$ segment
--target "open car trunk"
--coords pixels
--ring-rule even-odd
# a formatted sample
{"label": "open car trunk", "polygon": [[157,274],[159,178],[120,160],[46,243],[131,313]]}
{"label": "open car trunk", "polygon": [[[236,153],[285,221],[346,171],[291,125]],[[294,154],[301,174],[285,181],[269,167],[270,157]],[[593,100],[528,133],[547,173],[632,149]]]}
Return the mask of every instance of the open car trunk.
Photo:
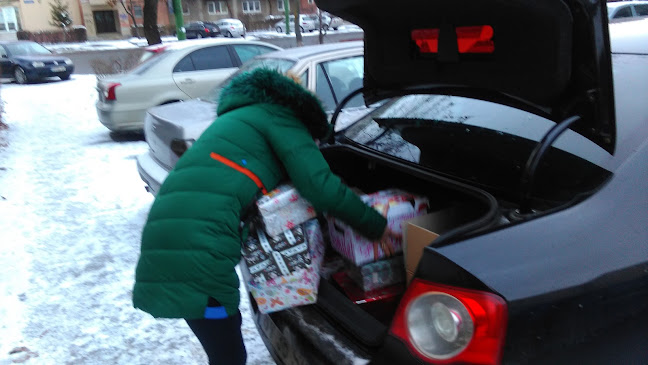
{"label": "open car trunk", "polygon": [[[428,197],[431,212],[449,210],[455,211],[453,225],[444,229],[436,242],[442,242],[465,231],[473,231],[495,225],[501,218],[498,214],[496,199],[484,191],[456,183],[398,163],[391,159],[382,159],[354,147],[338,145],[323,148],[322,152],[334,172],[343,179],[346,184],[367,193],[385,189],[395,188]],[[346,336],[370,355],[376,347],[381,345],[400,299],[399,295],[360,305],[349,298],[338,284],[331,276],[323,275],[320,284],[317,304],[313,307],[331,321],[335,322],[334,327],[344,329]],[[327,247],[327,254],[338,255],[331,247]],[[322,232],[329,232],[325,225]],[[284,315],[283,311],[272,315]],[[404,292],[405,286],[403,282],[402,287]]]}

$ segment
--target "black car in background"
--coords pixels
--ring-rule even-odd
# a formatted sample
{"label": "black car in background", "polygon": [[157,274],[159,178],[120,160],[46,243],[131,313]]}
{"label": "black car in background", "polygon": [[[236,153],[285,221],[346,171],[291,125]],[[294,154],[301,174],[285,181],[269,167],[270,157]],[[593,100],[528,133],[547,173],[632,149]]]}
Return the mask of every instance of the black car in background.
{"label": "black car in background", "polygon": [[221,33],[218,26],[215,23],[199,21],[195,21],[197,22],[192,22],[185,25],[186,38],[189,39],[216,37],[220,35]]}
{"label": "black car in background", "polygon": [[333,279],[321,279],[317,303],[269,314],[259,314],[251,297],[255,323],[277,364],[645,364],[648,360],[648,102],[648,40],[644,22],[612,39],[623,43],[623,50],[615,51],[609,35],[617,24],[608,25],[604,0],[506,0],[403,0],[397,8],[387,0],[317,0],[318,7],[364,28],[364,96],[366,104],[385,102],[320,146],[332,170],[350,185],[368,193],[387,188],[398,188],[428,197],[433,210],[449,220],[436,231],[441,235],[425,247],[412,281],[397,301],[352,301]]}
{"label": "black car in background", "polygon": [[74,69],[73,63],[69,58],[54,54],[49,50],[38,43],[31,41],[11,41],[7,42],[0,42],[0,66],[2,69],[2,77],[7,78],[14,78],[17,83],[22,84],[51,77],[58,77],[62,80],[68,80]]}

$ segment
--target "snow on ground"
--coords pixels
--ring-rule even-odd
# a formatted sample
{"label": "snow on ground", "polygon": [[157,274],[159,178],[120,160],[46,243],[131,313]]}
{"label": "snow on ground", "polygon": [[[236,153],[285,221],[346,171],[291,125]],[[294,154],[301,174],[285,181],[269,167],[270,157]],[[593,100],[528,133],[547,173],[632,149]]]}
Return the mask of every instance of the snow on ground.
{"label": "snow on ground", "polygon": [[[0,330],[0,365],[16,363],[33,364],[175,364],[206,364],[206,357],[198,341],[183,320],[157,319],[132,307],[131,296],[141,231],[153,198],[145,191],[136,169],[135,157],[148,149],[146,143],[138,139],[115,142],[97,119],[94,104],[96,99],[95,76],[74,74],[69,82],[53,81],[27,85],[3,84],[0,89],[4,110],[3,120],[9,128],[0,132]],[[250,317],[246,294],[242,293],[243,334],[248,352],[248,364],[273,364]]]}
{"label": "snow on ground", "polygon": [[[93,41],[69,43],[43,44],[44,46],[54,52],[59,53],[84,51],[101,50],[119,49],[143,47],[148,45],[146,39],[133,37],[129,39],[118,40]],[[289,37],[295,37],[294,31],[289,34],[279,33],[274,30],[268,30],[264,31],[248,31],[245,39],[254,40]],[[352,24],[340,26],[338,30],[331,30],[328,34],[338,33],[363,31],[360,27]],[[178,41],[176,36],[166,36],[161,38],[163,43],[169,43]],[[301,34],[305,37],[319,36],[319,31],[307,32]]]}

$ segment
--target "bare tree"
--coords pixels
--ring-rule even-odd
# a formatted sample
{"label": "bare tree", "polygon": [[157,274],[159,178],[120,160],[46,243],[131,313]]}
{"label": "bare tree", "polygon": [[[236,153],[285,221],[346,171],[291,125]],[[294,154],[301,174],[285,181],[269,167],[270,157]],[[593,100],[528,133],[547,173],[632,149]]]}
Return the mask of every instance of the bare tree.
{"label": "bare tree", "polygon": [[148,43],[150,45],[158,44],[162,43],[159,30],[157,24],[157,14],[158,0],[144,0],[143,16],[143,23],[144,33]]}
{"label": "bare tree", "polygon": [[294,23],[296,40],[296,44],[298,47],[303,46],[303,41],[301,32],[300,17],[300,0],[291,0],[290,3],[291,9],[293,10],[294,18]]}
{"label": "bare tree", "polygon": [[133,0],[129,0],[129,6],[127,7],[124,0],[108,0],[107,3],[109,6],[114,7],[119,3],[120,3],[122,7],[127,14],[131,19],[135,27],[135,35],[138,39],[139,37],[139,32],[137,23],[133,10],[134,9]]}

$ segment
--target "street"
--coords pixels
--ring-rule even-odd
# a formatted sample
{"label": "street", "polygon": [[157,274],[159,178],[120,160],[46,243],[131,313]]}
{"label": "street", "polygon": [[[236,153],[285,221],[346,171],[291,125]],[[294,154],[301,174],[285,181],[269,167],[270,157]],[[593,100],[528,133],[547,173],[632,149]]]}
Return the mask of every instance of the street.
{"label": "street", "polygon": [[[0,90],[4,111],[1,119],[8,128],[0,128],[0,237],[4,249],[0,253],[0,365],[16,363],[33,364],[207,364],[206,358],[200,345],[182,319],[156,319],[132,307],[131,298],[135,267],[139,254],[140,233],[153,199],[145,190],[136,170],[135,157],[148,149],[147,144],[138,137],[115,142],[97,119],[95,108],[95,76],[74,74],[69,81],[49,81],[27,85],[3,83]],[[273,364],[251,320],[247,301],[240,304],[244,319],[243,331],[248,353],[248,364]]]}

